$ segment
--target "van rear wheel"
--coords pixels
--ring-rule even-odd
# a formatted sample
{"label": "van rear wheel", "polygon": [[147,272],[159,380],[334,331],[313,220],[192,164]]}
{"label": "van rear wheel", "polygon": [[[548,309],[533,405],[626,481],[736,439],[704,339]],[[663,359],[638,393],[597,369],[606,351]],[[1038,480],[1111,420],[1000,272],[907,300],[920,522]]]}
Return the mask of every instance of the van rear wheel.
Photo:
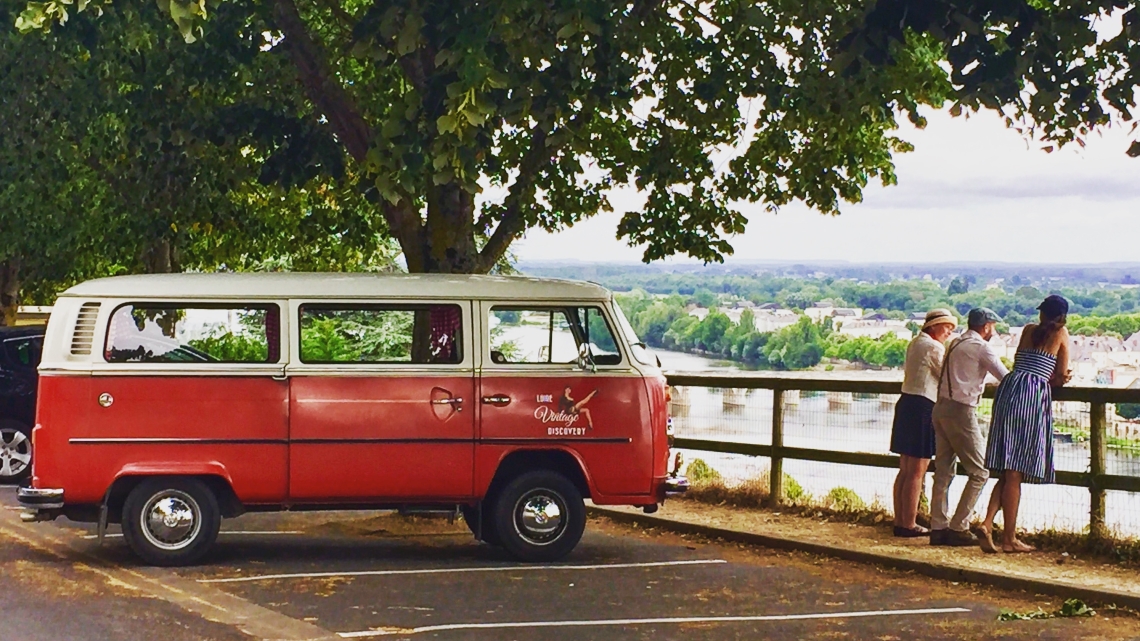
{"label": "van rear wheel", "polygon": [[576,486],[563,475],[552,471],[541,470],[524,473],[506,485],[498,494],[494,511],[494,526],[502,546],[514,557],[522,561],[539,562],[556,561],[571,552],[580,540],[585,527],[586,516],[583,498]]}
{"label": "van rear wheel", "polygon": [[159,566],[183,566],[195,563],[207,553],[219,534],[221,517],[217,499],[211,490],[199,480],[190,478],[156,478],[143,481],[130,492],[123,506],[122,523],[123,534],[132,551],[148,564]]}

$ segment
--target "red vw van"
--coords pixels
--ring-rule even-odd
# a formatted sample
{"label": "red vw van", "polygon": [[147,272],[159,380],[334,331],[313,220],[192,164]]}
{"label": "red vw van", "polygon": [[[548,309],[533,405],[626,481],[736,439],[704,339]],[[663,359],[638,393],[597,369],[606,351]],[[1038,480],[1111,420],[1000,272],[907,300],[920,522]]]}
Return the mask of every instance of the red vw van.
{"label": "red vw van", "polygon": [[201,559],[217,537],[221,519],[248,511],[366,508],[432,509],[462,512],[477,538],[530,562],[556,560],[574,549],[585,526],[584,497],[597,503],[654,507],[671,491],[683,491],[685,480],[668,472],[666,380],[606,289],[587,283],[516,277],[427,275],[257,274],[178,274],[116,277],[85,282],[62,293],[54,309],[44,343],[34,441],[36,452],[31,485],[18,491],[26,522],[57,518],[121,525],[128,544],[144,561],[159,565],[189,564]]}

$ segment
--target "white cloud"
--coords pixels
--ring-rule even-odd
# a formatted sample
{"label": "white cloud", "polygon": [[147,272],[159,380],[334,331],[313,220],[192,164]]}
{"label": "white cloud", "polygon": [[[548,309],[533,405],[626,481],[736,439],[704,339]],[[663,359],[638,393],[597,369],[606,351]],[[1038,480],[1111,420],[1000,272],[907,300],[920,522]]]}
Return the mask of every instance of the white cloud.
{"label": "white cloud", "polygon": [[[1125,156],[1131,136],[1115,128],[1089,138],[1085,148],[1074,145],[1047,155],[1037,144],[1004,127],[997,115],[986,112],[957,120],[944,113],[932,113],[926,130],[902,132],[914,144],[917,151],[896,158],[899,186],[868,186],[863,203],[843,207],[843,215],[829,218],[800,205],[786,206],[776,215],[767,213],[761,204],[743,208],[749,222],[745,234],[732,239],[736,258],[746,260],[844,260],[865,262],[1005,260],[1023,262],[1103,262],[1140,260],[1140,160]],[[609,262],[639,260],[642,252],[614,238],[620,213],[599,215],[557,235],[533,231],[513,248],[521,260],[568,259]],[[635,193],[624,191],[612,195],[618,212],[640,206],[642,199]]]}

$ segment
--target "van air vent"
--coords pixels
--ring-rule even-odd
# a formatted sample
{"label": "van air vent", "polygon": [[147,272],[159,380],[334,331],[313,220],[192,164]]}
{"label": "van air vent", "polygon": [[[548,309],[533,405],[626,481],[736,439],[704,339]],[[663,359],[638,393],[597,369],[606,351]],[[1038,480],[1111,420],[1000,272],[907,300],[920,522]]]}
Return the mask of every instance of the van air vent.
{"label": "van air vent", "polygon": [[72,355],[90,355],[93,347],[96,321],[100,307],[100,303],[84,303],[80,309],[76,323],[70,350]]}

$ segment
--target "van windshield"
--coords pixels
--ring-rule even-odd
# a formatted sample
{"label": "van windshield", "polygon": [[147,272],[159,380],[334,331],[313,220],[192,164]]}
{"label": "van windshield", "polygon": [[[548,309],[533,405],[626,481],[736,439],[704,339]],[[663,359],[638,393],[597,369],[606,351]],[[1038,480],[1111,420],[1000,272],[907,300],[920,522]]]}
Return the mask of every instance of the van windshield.
{"label": "van windshield", "polygon": [[642,364],[647,365],[656,365],[657,361],[653,354],[641,340],[637,336],[635,331],[630,323],[627,319],[619,305],[615,304],[613,306],[620,330],[627,342],[631,347],[631,351],[636,360]]}

